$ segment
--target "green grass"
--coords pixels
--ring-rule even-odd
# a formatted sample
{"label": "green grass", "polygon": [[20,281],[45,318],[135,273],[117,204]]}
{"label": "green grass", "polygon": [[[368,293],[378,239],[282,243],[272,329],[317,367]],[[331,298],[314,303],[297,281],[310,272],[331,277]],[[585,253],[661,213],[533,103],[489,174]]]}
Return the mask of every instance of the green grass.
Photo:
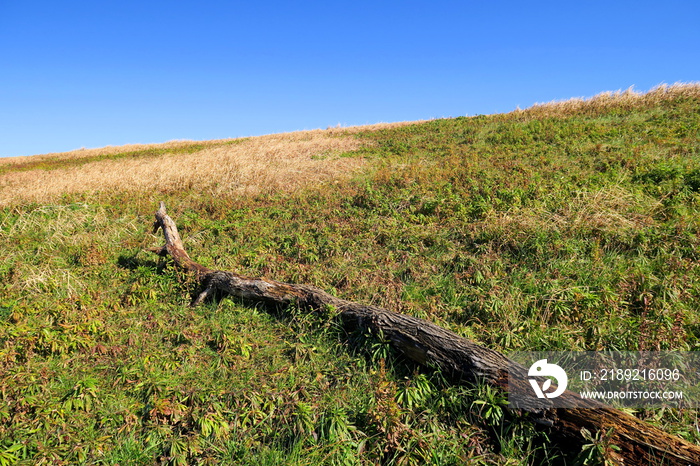
{"label": "green grass", "polygon": [[[194,190],[163,197],[192,257],[207,266],[318,286],[338,296],[420,316],[499,351],[624,349],[629,350],[697,350],[700,345],[700,275],[698,247],[700,184],[700,100],[670,97],[653,104],[602,108],[560,117],[513,114],[450,119],[354,135],[374,143],[352,155],[368,158],[367,171],[347,182],[290,193],[211,198]],[[344,335],[331,315],[306,315],[296,310],[264,309],[228,298],[190,309],[194,283],[143,250],[163,243],[149,232],[160,194],[68,195],[60,205],[18,205],[0,210],[0,464],[547,464],[563,457],[531,424],[508,413],[501,395],[483,387],[456,387],[392,354],[377,335]],[[696,409],[639,412],[639,416],[691,441],[699,442]]]}

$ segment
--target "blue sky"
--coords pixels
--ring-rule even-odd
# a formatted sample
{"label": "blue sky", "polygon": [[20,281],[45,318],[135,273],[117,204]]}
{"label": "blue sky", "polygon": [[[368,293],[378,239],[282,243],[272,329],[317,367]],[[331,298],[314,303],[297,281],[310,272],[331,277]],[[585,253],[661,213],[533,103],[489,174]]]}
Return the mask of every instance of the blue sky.
{"label": "blue sky", "polygon": [[585,2],[523,1],[263,1],[60,1],[0,0],[0,156],[17,156],[132,143],[164,142],[175,139],[201,140],[256,135],[307,129],[504,112],[542,102],[632,87],[647,90],[661,83],[700,81],[700,1],[589,1]]}

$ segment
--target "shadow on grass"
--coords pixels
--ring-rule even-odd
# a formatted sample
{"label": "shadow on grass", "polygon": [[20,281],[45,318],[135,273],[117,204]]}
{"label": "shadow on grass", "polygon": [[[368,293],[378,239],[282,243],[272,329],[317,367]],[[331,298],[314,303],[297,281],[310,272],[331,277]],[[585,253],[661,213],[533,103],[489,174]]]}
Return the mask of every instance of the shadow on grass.
{"label": "shadow on grass", "polygon": [[138,259],[138,252],[133,254],[120,254],[117,260],[117,264],[120,268],[128,270],[135,270],[142,267],[156,268],[160,274],[163,268],[162,261],[148,260]]}

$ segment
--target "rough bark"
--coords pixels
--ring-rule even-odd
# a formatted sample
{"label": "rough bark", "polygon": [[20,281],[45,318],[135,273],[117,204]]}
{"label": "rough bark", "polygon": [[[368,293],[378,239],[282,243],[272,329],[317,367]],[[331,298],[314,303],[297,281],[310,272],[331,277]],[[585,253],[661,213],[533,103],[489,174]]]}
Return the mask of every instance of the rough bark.
{"label": "rough bark", "polygon": [[[373,306],[340,299],[312,286],[286,283],[268,279],[247,277],[228,271],[212,270],[193,261],[186,252],[174,222],[166,213],[165,205],[161,201],[154,226],[154,234],[160,227],[164,233],[166,245],[150,250],[162,256],[170,256],[178,267],[195,275],[203,290],[194,301],[193,305],[199,304],[214,292],[221,292],[247,300],[281,306],[297,305],[303,308],[318,309],[331,306],[337,310],[347,331],[367,329],[384,335],[394,348],[410,359],[420,364],[437,368],[460,383],[481,381],[505,391],[507,386],[509,368],[527,375],[526,368],[517,365],[500,353],[480,345],[422,319]],[[655,464],[678,465],[700,465],[700,447],[663,431],[621,411],[592,400],[584,400],[574,393],[567,390],[561,397],[574,397],[577,406],[586,407],[573,409],[552,409],[549,400],[539,400],[517,407],[521,412],[526,412],[566,449],[575,450],[586,442],[581,434],[583,427],[594,434],[599,431],[610,432],[609,442],[621,449],[611,459],[618,464],[646,466]]]}

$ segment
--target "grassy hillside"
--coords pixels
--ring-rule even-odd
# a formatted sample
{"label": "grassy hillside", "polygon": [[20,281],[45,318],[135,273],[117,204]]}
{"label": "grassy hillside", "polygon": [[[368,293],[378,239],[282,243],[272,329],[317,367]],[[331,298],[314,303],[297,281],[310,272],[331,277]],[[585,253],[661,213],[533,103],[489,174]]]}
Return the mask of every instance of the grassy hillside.
{"label": "grassy hillside", "polygon": [[[506,414],[504,397],[483,387],[453,387],[437,373],[423,372],[390,352],[380,338],[344,335],[330,315],[307,315],[295,310],[268,310],[227,298],[191,309],[192,282],[144,250],[163,243],[149,232],[158,201],[165,200],[193,259],[210,267],[318,286],[339,296],[420,316],[499,351],[630,349],[700,349],[700,85],[660,87],[644,95],[628,92],[539,106],[514,113],[347,130],[338,129],[236,140],[106,149],[3,161],[0,170],[0,464],[557,464],[567,458],[527,421]],[[697,408],[638,411],[637,416],[700,444]]]}

